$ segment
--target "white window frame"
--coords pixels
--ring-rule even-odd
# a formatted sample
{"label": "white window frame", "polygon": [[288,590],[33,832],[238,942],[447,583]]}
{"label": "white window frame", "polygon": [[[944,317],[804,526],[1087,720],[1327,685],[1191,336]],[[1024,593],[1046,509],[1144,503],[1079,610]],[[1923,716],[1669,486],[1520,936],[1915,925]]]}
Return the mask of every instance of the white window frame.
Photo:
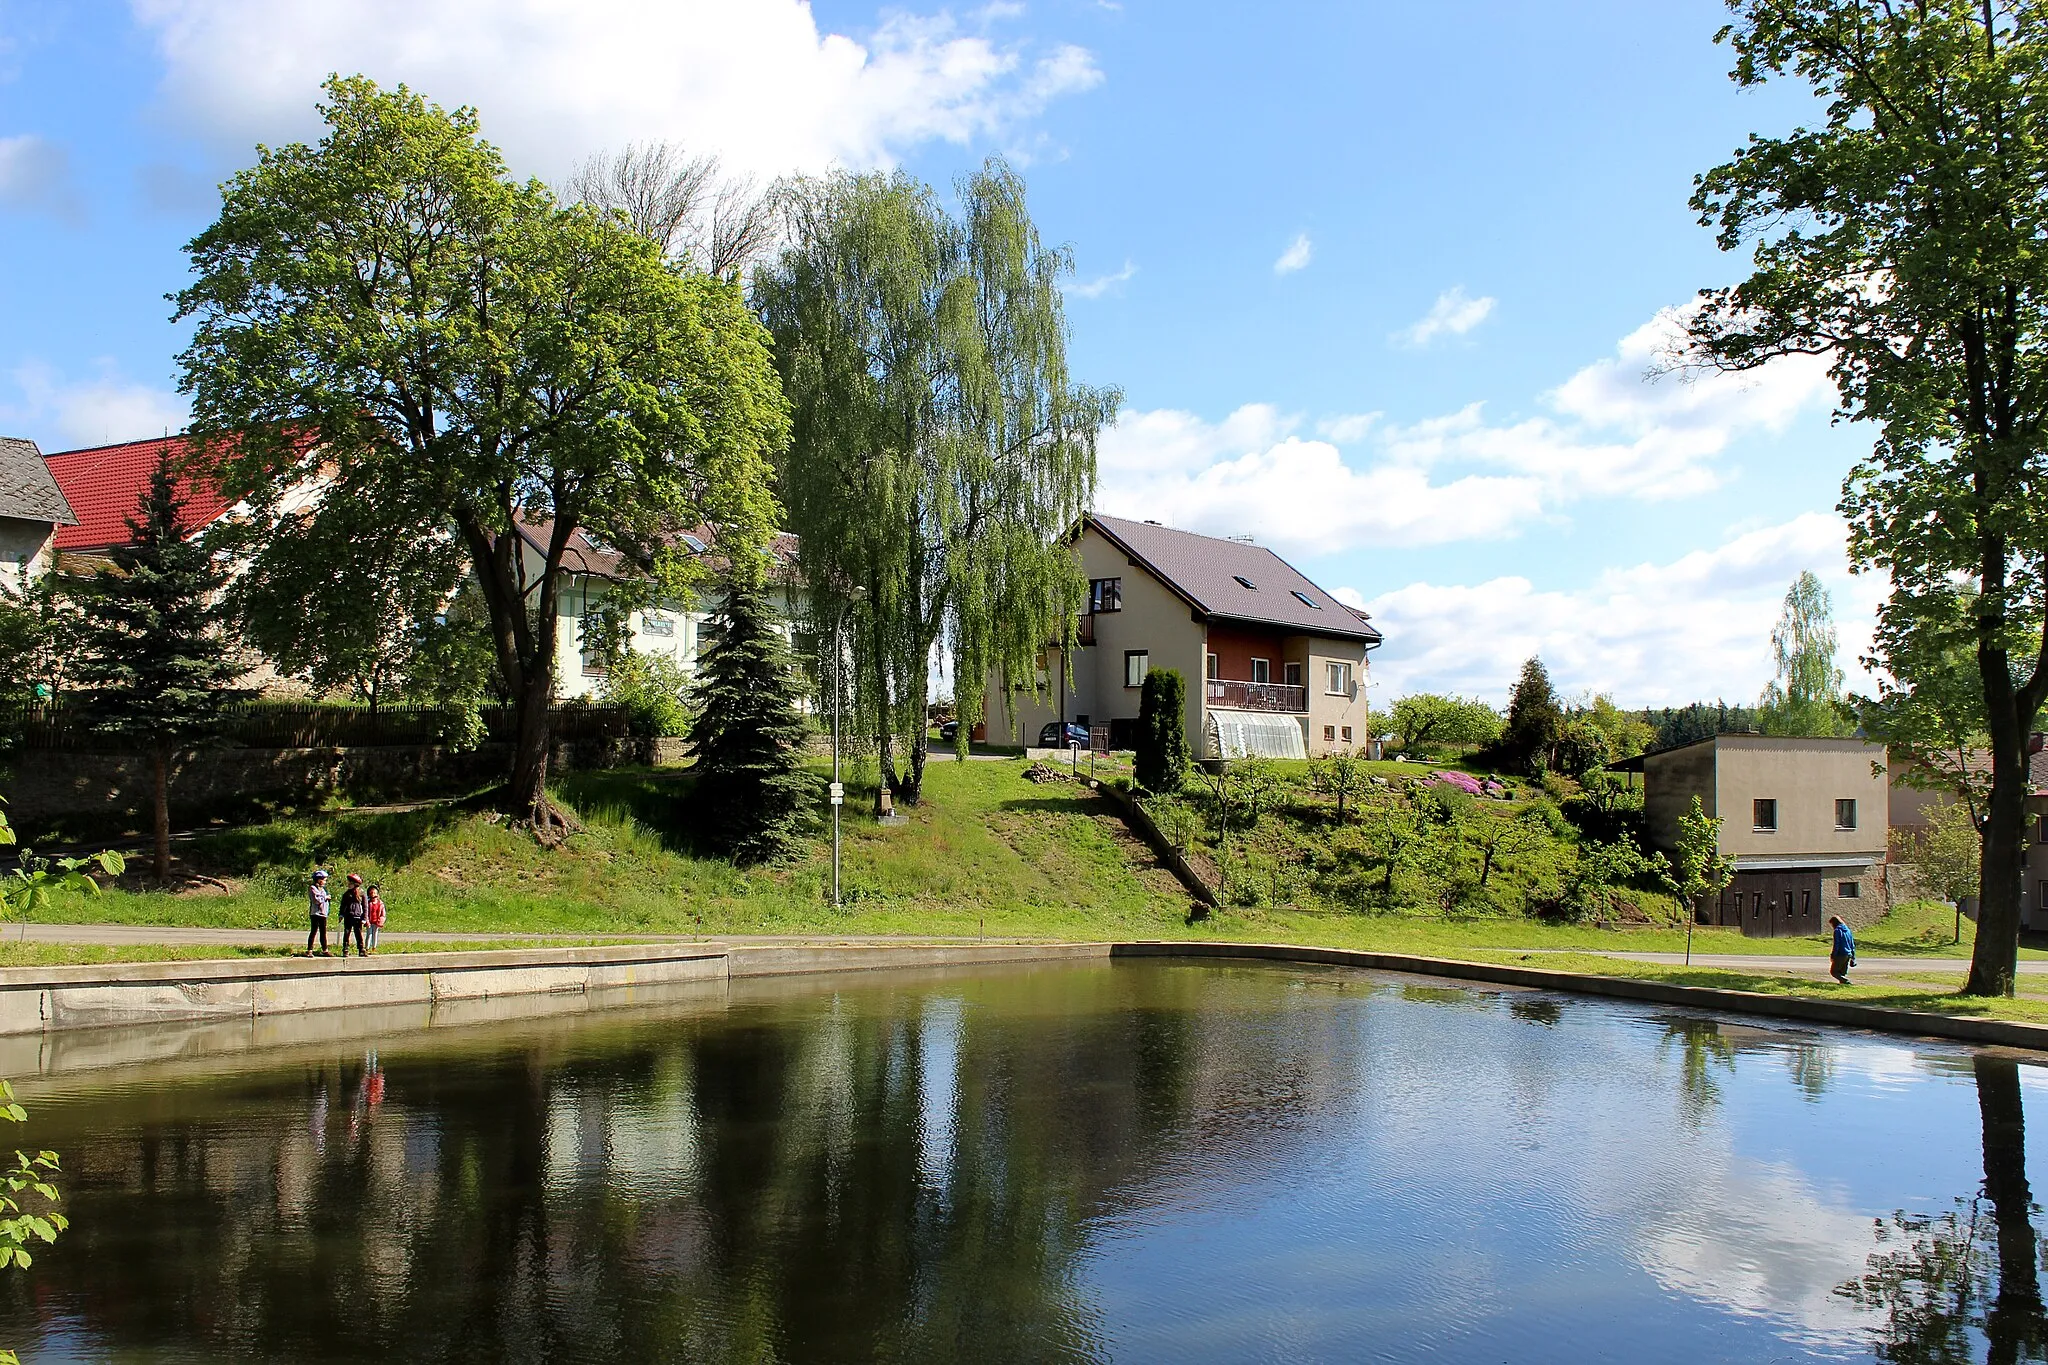
{"label": "white window frame", "polygon": [[1149,671],[1149,650],[1128,650],[1124,652],[1125,670],[1125,681],[1124,686],[1128,689],[1142,687],[1146,676]]}
{"label": "white window frame", "polygon": [[1326,668],[1327,695],[1351,696],[1352,664],[1344,661],[1327,661]]}
{"label": "white window frame", "polygon": [[[1271,660],[1254,656],[1250,661],[1251,683],[1269,685],[1271,681]],[[1263,672],[1265,676],[1259,676]]]}

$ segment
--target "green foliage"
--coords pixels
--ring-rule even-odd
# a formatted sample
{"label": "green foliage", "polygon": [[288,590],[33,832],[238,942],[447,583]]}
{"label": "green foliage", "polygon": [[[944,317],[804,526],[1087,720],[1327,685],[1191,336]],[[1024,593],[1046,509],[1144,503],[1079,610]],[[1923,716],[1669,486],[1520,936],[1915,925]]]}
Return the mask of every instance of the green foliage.
{"label": "green foliage", "polygon": [[1417,693],[1395,700],[1390,711],[1392,729],[1408,752],[1427,753],[1469,749],[1495,743],[1501,737],[1502,717],[1483,701],[1439,694]]}
{"label": "green foliage", "polygon": [[1765,688],[1758,707],[1760,729],[1766,734],[1792,736],[1840,736],[1854,730],[1846,711],[1842,690],[1843,674],[1836,664],[1837,641],[1830,594],[1811,571],[1803,571],[1788,591],[1780,619],[1770,635],[1776,676]]}
{"label": "green foliage", "polygon": [[191,539],[182,501],[168,466],[159,464],[139,505],[139,518],[128,519],[132,540],[110,552],[111,566],[72,587],[82,618],[79,654],[72,667],[94,727],[152,752],[174,752],[204,742],[218,732],[227,706],[245,697],[230,686],[244,671],[227,658],[219,633],[222,616],[215,602],[226,581],[226,572],[207,549]]}
{"label": "green foliage", "polygon": [[1983,840],[1969,806],[1959,801],[1929,805],[1925,831],[1894,830],[1895,856],[1912,867],[1918,884],[1927,892],[1951,904],[1960,904],[1964,899],[1979,896]]}
{"label": "green foliage", "polygon": [[644,737],[665,737],[685,734],[689,727],[688,701],[691,682],[688,674],[673,656],[630,651],[609,669],[598,694],[604,703],[626,708],[632,733]]}
{"label": "green foliage", "polygon": [[1605,843],[1628,837],[1640,844],[1647,840],[1643,793],[1611,773],[1592,773],[1582,780],[1579,790],[1561,802],[1561,813],[1588,841]]}
{"label": "green foliage", "polygon": [[[957,218],[928,187],[900,173],[801,179],[785,195],[787,250],[755,276],[755,300],[775,337],[775,356],[793,407],[794,437],[779,480],[791,527],[801,538],[819,636],[860,587],[866,598],[851,615],[855,726],[875,738],[883,780],[914,804],[925,760],[930,663],[936,646],[951,653],[959,720],[968,728],[984,716],[987,678],[1032,679],[1047,641],[1072,641],[1084,586],[1066,540],[1094,493],[1097,433],[1114,418],[1121,394],[1075,383],[1068,371],[1061,279],[1073,269],[1069,251],[1042,246],[1027,209],[1022,179],[998,159],[957,184]],[[907,765],[899,771],[894,744],[907,749]]]}
{"label": "green foliage", "polygon": [[2028,738],[2048,697],[2048,516],[2042,515],[2048,476],[2048,352],[2038,341],[2048,328],[2048,103],[2040,98],[2048,38],[2036,0],[1898,6],[1875,0],[1738,0],[1724,38],[1734,49],[1738,85],[1789,79],[1824,101],[1824,116],[1783,136],[1755,136],[1731,159],[1700,176],[1691,203],[1725,250],[1743,252],[1754,268],[1737,286],[1704,292],[1690,325],[1694,353],[1708,366],[1747,370],[1788,354],[1828,355],[1841,418],[1870,422],[1880,432],[1870,455],[1849,472],[1842,501],[1853,567],[1883,574],[1889,587],[1874,640],[1873,663],[1912,687],[1911,659],[1923,638],[1954,627],[1958,584],[1969,586],[1967,627],[1993,769],[1981,921],[1967,993],[2008,995],[2014,990],[2021,893]]}
{"label": "green foliage", "polygon": [[1351,804],[1367,784],[1366,763],[1352,750],[1342,749],[1311,760],[1311,781],[1315,790],[1331,797],[1335,804],[1335,818],[1340,824],[1346,820]]}
{"label": "green foliage", "polygon": [[1645,854],[1635,838],[1624,832],[1611,840],[1586,839],[1579,845],[1557,905],[1558,917],[1575,922],[1589,922],[1621,913],[1621,888],[1667,880],[1668,864],[1661,854]]}
{"label": "green foliage", "polygon": [[1662,750],[1679,747],[1722,734],[1751,732],[1758,729],[1758,714],[1755,708],[1718,702],[1711,704],[1696,702],[1684,707],[1649,709],[1633,714],[1653,732],[1644,749]]}
{"label": "green foliage", "polygon": [[1186,696],[1185,679],[1176,669],[1152,669],[1147,672],[1142,689],[1134,777],[1141,788],[1154,792],[1178,792],[1185,780],[1190,760],[1185,714]]}
{"label": "green foliage", "polygon": [[428,629],[447,608],[464,570],[461,546],[443,530],[421,533],[414,527],[433,521],[426,515],[392,516],[363,497],[360,489],[332,489],[314,506],[269,521],[235,524],[222,539],[253,551],[228,593],[228,610],[245,639],[287,676],[302,678],[322,693],[345,690],[375,710],[421,670],[420,652]]}
{"label": "green foliage", "polygon": [[1503,766],[1513,771],[1534,775],[1541,774],[1552,763],[1553,751],[1563,727],[1564,717],[1541,659],[1533,656],[1526,662],[1512,695],[1501,737],[1494,748]]}
{"label": "green foliage", "polygon": [[222,488],[271,517],[285,489],[316,476],[375,520],[377,535],[450,538],[468,558],[488,617],[500,684],[521,710],[505,809],[550,837],[565,827],[546,797],[546,698],[554,689],[559,617],[570,540],[579,529],[617,549],[630,572],[614,591],[654,593],[682,569],[672,533],[709,523],[728,559],[751,562],[776,523],[769,464],[787,437],[786,411],[763,330],[734,284],[672,265],[619,219],[584,206],[561,207],[541,183],[513,181],[469,110],[444,111],[402,87],[386,92],[362,77],[328,81],[322,142],[260,149],[258,163],[226,183],[219,219],[188,246],[197,280],[179,296],[179,316],[195,321],[194,341],[180,359],[198,434]]}
{"label": "green foliage", "polygon": [[1596,694],[1589,705],[1574,709],[1573,716],[1598,732],[1605,742],[1610,761],[1633,757],[1646,751],[1657,741],[1657,731],[1642,716],[1622,710],[1606,694]]}
{"label": "green foliage", "polygon": [[[109,877],[122,875],[126,861],[119,852],[104,851],[86,858],[44,858],[25,850],[17,856],[16,866],[0,876],[0,920],[26,918],[47,907],[53,892],[65,891],[98,896],[100,887],[87,870],[96,870]],[[0,847],[12,847],[17,838],[4,811],[0,809]]]}
{"label": "green foliage", "polygon": [[808,730],[796,706],[800,680],[767,597],[757,584],[736,578],[725,584],[725,601],[707,625],[708,646],[702,651],[693,699],[699,712],[689,737],[696,760],[691,805],[705,847],[742,863],[757,863],[782,857],[794,849],[817,784],[801,767],[801,750]]}
{"label": "green foliage", "polygon": [[1673,895],[1679,899],[1689,917],[1696,919],[1701,899],[1719,892],[1732,879],[1734,864],[1719,848],[1720,818],[1705,815],[1700,795],[1695,794],[1686,813],[1680,817],[1669,869],[1664,875]]}

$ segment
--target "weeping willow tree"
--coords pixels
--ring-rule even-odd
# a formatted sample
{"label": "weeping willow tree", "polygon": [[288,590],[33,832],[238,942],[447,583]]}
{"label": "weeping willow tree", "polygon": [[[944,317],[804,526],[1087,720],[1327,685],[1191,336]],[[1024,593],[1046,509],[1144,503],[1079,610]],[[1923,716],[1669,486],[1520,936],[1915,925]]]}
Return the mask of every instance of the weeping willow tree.
{"label": "weeping willow tree", "polygon": [[883,783],[905,803],[918,800],[925,758],[930,674],[941,656],[951,661],[962,738],[985,713],[988,677],[1033,677],[1048,645],[1070,645],[1085,586],[1064,539],[1093,497],[1098,432],[1115,417],[1121,393],[1077,384],[1069,375],[1060,280],[1073,270],[1069,251],[1043,246],[1029,216],[1022,179],[998,159],[957,184],[958,215],[948,212],[931,188],[901,174],[838,175],[797,181],[783,198],[787,248],[755,277],[756,302],[770,330],[793,414],[792,439],[778,476],[790,528],[798,534],[817,638],[830,641],[843,614],[851,623],[852,703],[859,730],[874,737]]}

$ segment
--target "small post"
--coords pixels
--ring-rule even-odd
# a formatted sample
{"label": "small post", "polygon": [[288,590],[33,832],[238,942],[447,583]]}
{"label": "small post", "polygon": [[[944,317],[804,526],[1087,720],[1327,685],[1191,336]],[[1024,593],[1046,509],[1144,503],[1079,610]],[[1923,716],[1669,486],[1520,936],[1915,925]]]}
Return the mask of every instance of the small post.
{"label": "small post", "polygon": [[1694,927],[1697,917],[1697,906],[1687,903],[1687,930],[1685,954],[1685,965],[1689,967]]}

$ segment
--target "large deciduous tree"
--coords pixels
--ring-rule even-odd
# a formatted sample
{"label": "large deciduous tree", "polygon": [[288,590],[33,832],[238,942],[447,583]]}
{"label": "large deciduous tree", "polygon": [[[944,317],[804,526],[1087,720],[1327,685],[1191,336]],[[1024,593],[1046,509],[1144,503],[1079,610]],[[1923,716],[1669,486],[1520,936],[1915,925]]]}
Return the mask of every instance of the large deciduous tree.
{"label": "large deciduous tree", "polygon": [[453,536],[468,556],[489,621],[498,670],[517,714],[517,738],[503,805],[546,839],[568,828],[544,792],[565,556],[578,529],[611,545],[644,570],[659,570],[671,532],[705,521],[733,555],[751,554],[774,526],[771,463],[788,426],[763,330],[735,285],[665,262],[657,248],[612,217],[585,206],[562,207],[541,184],[513,182],[469,110],[444,111],[404,88],[385,92],[361,77],[328,81],[323,141],[268,150],[224,187],[221,217],[188,246],[197,280],[177,300],[197,330],[181,362],[198,432],[225,488],[266,508],[291,484],[322,477],[397,533]]}
{"label": "large deciduous tree", "polygon": [[1032,677],[1048,644],[1071,643],[1084,586],[1065,536],[1088,506],[1094,488],[1096,437],[1120,404],[1120,393],[1079,385],[1068,373],[1060,280],[1072,270],[1070,252],[1042,245],[1027,210],[1023,183],[1006,164],[994,160],[958,184],[959,216],[948,214],[928,187],[900,175],[841,175],[795,183],[782,195],[789,247],[756,277],[756,300],[776,339],[776,356],[793,409],[793,437],[779,482],[820,621],[833,621],[856,586],[867,595],[852,615],[856,713],[877,741],[882,779],[907,803],[918,797],[926,753],[928,680],[937,650],[950,653],[963,736],[985,714],[984,679]]}
{"label": "large deciduous tree", "polygon": [[169,465],[160,462],[129,526],[132,540],[110,551],[110,564],[73,588],[80,613],[72,675],[81,689],[90,725],[135,746],[150,758],[152,779],[153,875],[161,884],[169,877],[169,770],[178,755],[213,738],[224,724],[226,707],[248,695],[233,686],[245,670],[226,651],[218,599],[228,577],[219,559],[195,538]]}
{"label": "large deciduous tree", "polygon": [[1881,611],[1875,659],[1885,666],[1924,623],[1944,625],[1960,581],[1971,585],[1969,633],[1991,758],[1980,927],[1965,992],[2009,995],[2015,982],[2029,737],[2048,694],[2048,460],[2041,436],[2048,409],[2048,131],[2047,10],[2038,0],[1731,0],[1735,82],[1747,86],[1790,77],[1822,100],[1818,126],[1758,137],[1699,179],[1692,204],[1726,250],[1752,249],[1754,270],[1737,286],[1704,292],[1690,328],[1694,353],[1711,365],[1742,370],[1794,353],[1827,356],[1839,393],[1838,415],[1878,426],[1874,451],[1847,476],[1843,502],[1856,567],[1888,573],[1892,590]]}

